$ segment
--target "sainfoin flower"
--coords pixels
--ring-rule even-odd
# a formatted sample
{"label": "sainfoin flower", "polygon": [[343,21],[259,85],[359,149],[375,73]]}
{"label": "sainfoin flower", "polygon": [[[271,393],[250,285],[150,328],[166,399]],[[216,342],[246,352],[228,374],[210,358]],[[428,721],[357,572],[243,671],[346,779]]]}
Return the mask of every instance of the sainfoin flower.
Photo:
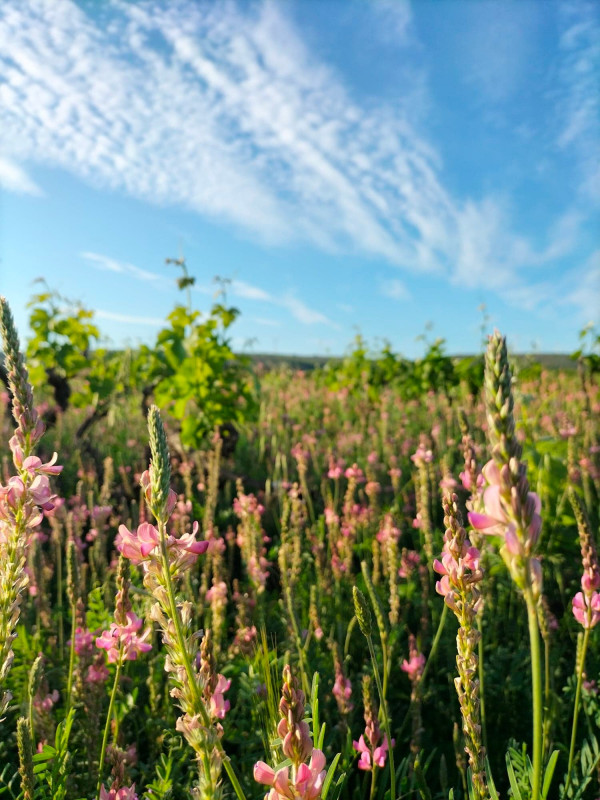
{"label": "sainfoin flower", "polygon": [[411,680],[411,681],[418,680],[425,666],[425,656],[421,653],[413,653],[408,660],[403,660],[401,667],[402,671],[406,672]]}
{"label": "sainfoin flower", "polygon": [[573,615],[578,622],[586,629],[593,628],[600,620],[600,593],[596,592],[588,593],[578,592],[573,599],[572,604]]}
{"label": "sainfoin flower", "polygon": [[[145,522],[138,526],[137,530],[134,534],[124,525],[120,525],[115,543],[118,550],[133,563],[138,565],[142,564],[146,565],[148,561],[160,559],[160,535],[158,529],[149,523]],[[198,531],[198,522],[194,522],[191,533],[184,534],[178,538],[171,535],[166,537],[166,544],[171,563],[176,565],[177,570],[188,568],[194,564],[198,556],[206,552],[209,542],[196,540],[196,535]]]}
{"label": "sainfoin flower", "polygon": [[100,800],[138,800],[138,796],[135,792],[135,783],[130,787],[112,788],[107,791],[103,784],[100,791]]}
{"label": "sainfoin flower", "polygon": [[326,761],[323,752],[318,749],[313,749],[309,764],[301,763],[294,777],[290,777],[289,767],[284,767],[276,772],[264,762],[260,761],[254,765],[254,781],[273,788],[266,796],[266,800],[316,800],[320,798],[326,774],[325,767]]}
{"label": "sainfoin flower", "polygon": [[373,765],[382,769],[385,765],[388,749],[387,735],[383,735],[383,740],[381,744],[374,748],[371,756],[371,749],[365,741],[364,737],[362,734],[358,741],[353,741],[353,747],[361,755],[358,764],[358,768],[365,771],[370,771]]}
{"label": "sainfoin flower", "polygon": [[540,514],[541,504],[539,496],[533,492],[528,492],[526,504],[530,513],[528,515],[530,522],[526,532],[526,538],[524,542],[520,542],[516,534],[512,509],[507,507],[501,492],[501,477],[499,468],[494,461],[490,459],[482,469],[482,473],[488,485],[483,494],[484,513],[468,512],[468,519],[473,528],[487,534],[495,534],[504,536],[508,551],[525,550],[519,555],[528,555],[534,549],[539,537],[542,522]]}
{"label": "sainfoin flower", "polygon": [[139,654],[151,650],[152,646],[145,641],[150,634],[150,629],[146,630],[140,638],[137,634],[144,622],[132,612],[126,612],[127,624],[121,626],[115,622],[111,623],[109,630],[105,630],[100,637],[96,638],[96,646],[107,651],[109,663],[117,663],[121,653],[122,660],[136,660]]}

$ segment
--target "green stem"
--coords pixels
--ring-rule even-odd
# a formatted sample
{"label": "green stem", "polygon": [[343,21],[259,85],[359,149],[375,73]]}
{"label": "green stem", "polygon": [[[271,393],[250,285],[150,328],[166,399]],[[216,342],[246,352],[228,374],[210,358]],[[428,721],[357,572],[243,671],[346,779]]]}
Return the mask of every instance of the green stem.
{"label": "green stem", "polygon": [[448,606],[444,602],[442,613],[439,621],[438,626],[427,661],[417,687],[420,689],[429,670],[430,664],[434,659],[444,628],[448,610]]}
{"label": "green stem", "polygon": [[532,679],[533,729],[533,772],[531,800],[540,800],[543,752],[543,713],[542,690],[542,671],[540,647],[540,637],[537,617],[536,606],[531,589],[529,587],[525,592],[525,599],[527,604],[530,644]]}
{"label": "green stem", "polygon": [[371,635],[366,636],[368,644],[370,655],[372,661],[375,678],[379,695],[381,710],[383,715],[384,727],[387,739],[390,762],[391,793],[390,800],[396,800],[395,785],[395,772],[392,740],[389,719],[387,711],[387,707],[384,695],[378,668]]}
{"label": "green stem", "polygon": [[284,590],[288,612],[294,636],[298,656],[301,675],[302,687],[306,697],[310,697],[310,688],[308,682],[307,674],[305,668],[305,653],[303,649],[300,633],[292,601],[291,593],[288,584]]}
{"label": "green stem", "polygon": [[588,645],[589,637],[591,628],[586,628],[585,630],[578,671],[574,708],[569,757],[566,786],[564,794],[566,798],[570,786],[576,740],[577,727],[584,670],[586,653]]}
{"label": "green stem", "polygon": [[55,536],[55,562],[57,566],[57,600],[58,622],[58,635],[59,657],[62,664],[64,657],[64,633],[63,610],[63,597],[62,574],[62,550],[59,529],[57,525]]}
{"label": "green stem", "polygon": [[75,660],[76,628],[76,610],[75,603],[73,603],[71,609],[71,639],[70,646],[69,665],[67,689],[67,698],[66,713],[70,710],[72,703],[72,696],[74,672]]}
{"label": "green stem", "polygon": [[480,719],[482,730],[482,739],[486,754],[488,751],[486,721],[484,691],[484,668],[483,664],[484,660],[483,641],[482,627],[481,620],[479,620],[478,628],[480,636],[478,644],[478,666],[479,688],[480,714]]}
{"label": "green stem", "polygon": [[103,771],[110,728],[113,712],[122,666],[122,646],[119,651],[114,681],[109,703],[102,743],[98,771],[98,778],[96,792],[97,798],[99,800],[102,783]]}
{"label": "green stem", "polygon": [[548,639],[544,639],[544,715],[543,738],[543,744],[544,756],[549,752],[549,738],[551,722],[550,711],[550,648]]}

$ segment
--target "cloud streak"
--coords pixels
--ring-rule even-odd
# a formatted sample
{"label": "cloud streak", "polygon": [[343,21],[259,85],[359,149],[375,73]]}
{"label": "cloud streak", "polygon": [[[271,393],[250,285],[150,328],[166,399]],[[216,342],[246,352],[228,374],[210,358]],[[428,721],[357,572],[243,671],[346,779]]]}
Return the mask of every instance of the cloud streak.
{"label": "cloud streak", "polygon": [[126,262],[122,262],[104,255],[86,251],[79,253],[80,257],[92,264],[96,268],[105,271],[113,272],[130,276],[139,280],[150,282],[164,281],[164,276],[154,273],[148,271]]}
{"label": "cloud streak", "polygon": [[0,186],[6,190],[13,192],[38,196],[42,196],[43,192],[18,164],[5,159],[0,158]]}

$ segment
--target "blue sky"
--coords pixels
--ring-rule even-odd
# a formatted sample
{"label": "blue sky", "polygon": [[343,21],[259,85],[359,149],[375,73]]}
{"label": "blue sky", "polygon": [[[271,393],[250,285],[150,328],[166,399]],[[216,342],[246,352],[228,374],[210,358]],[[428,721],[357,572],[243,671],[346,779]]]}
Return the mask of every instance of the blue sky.
{"label": "blue sky", "polygon": [[445,337],[450,352],[474,352],[480,347],[483,303],[490,323],[500,328],[518,350],[572,351],[580,329],[600,314],[600,93],[600,4],[593,2],[434,0],[287,0],[256,2],[72,2],[68,0],[4,0],[0,9],[0,291],[9,298],[22,332],[26,327],[26,303],[39,275],[53,288],[95,310],[98,324],[113,343],[151,342],[179,296],[166,257],[184,255],[196,281],[194,303],[207,310],[215,292],[214,275],[230,279],[226,298],[243,312],[232,331],[234,347],[285,353],[342,353],[358,331],[373,345],[389,339],[394,349],[411,357],[423,348],[415,339],[431,323],[431,336]]}

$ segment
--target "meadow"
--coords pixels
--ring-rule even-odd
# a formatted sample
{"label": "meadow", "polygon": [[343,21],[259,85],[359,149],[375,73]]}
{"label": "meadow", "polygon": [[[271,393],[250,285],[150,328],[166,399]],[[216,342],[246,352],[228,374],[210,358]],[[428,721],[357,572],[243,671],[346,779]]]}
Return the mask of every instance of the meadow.
{"label": "meadow", "polygon": [[28,346],[20,344],[7,301],[2,300],[1,320],[7,387],[0,400],[0,441],[4,442],[0,502],[0,798],[115,800],[209,798],[333,800],[598,798],[599,766],[600,575],[596,545],[600,490],[600,399],[596,355],[580,353],[578,370],[547,370],[532,362],[514,364],[498,331],[489,336],[485,358],[453,362],[436,341],[416,363],[402,360],[387,347],[372,359],[360,338],[348,358],[305,373],[284,367],[264,370],[233,354],[226,338],[236,312],[220,302],[202,319],[188,304],[175,309],[154,345],[131,355],[99,349],[91,313],[64,308],[50,292],[33,301]]}

